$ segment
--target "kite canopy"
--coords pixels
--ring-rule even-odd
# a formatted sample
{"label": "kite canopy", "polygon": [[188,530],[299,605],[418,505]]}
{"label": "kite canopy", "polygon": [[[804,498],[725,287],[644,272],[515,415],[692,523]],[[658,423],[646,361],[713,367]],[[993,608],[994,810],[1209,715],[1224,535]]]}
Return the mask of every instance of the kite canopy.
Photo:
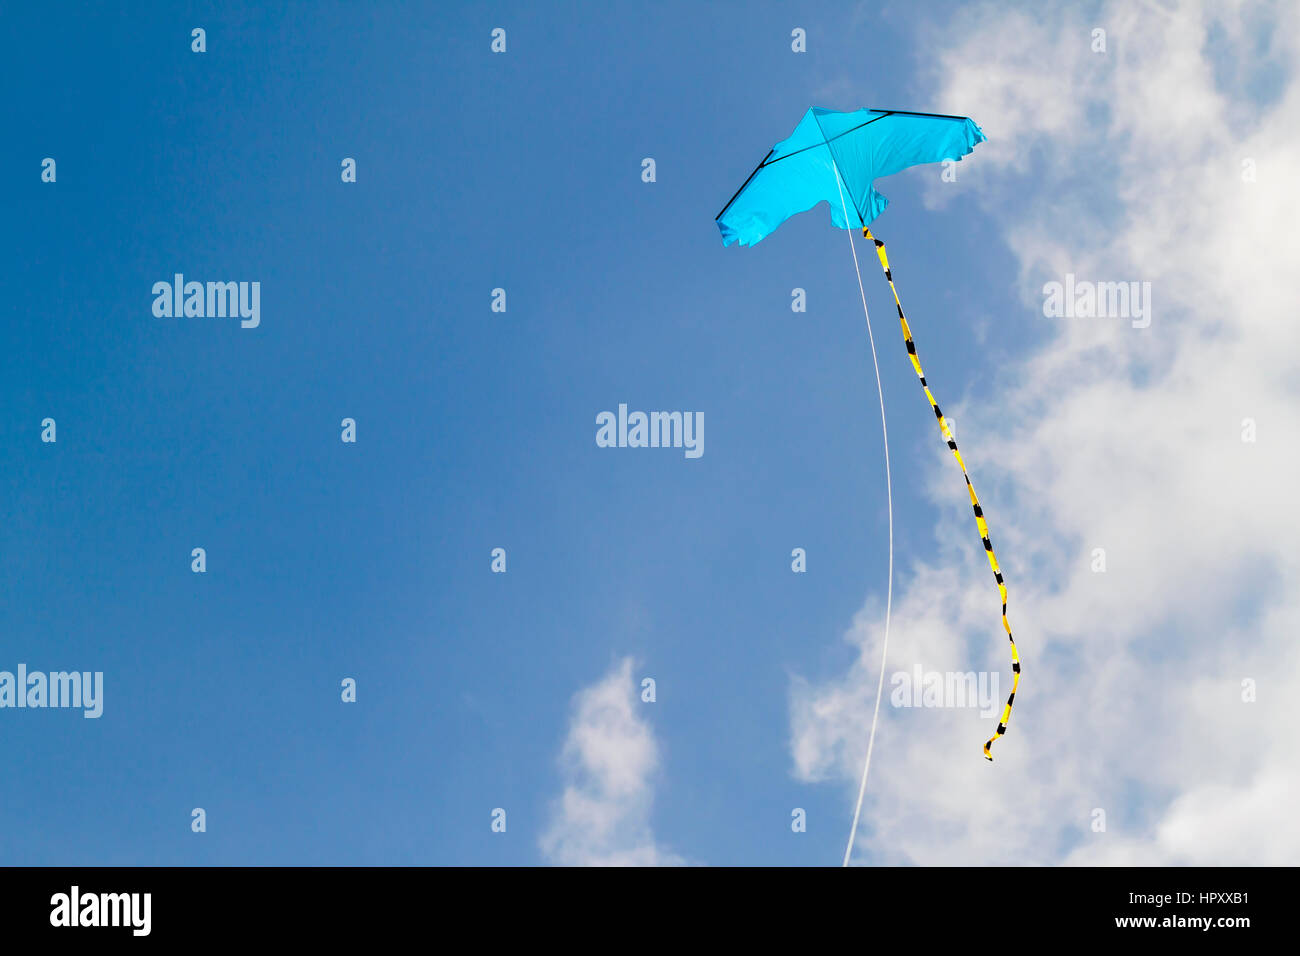
{"label": "kite canopy", "polygon": [[[812,108],[806,113],[790,137],[775,146],[716,219],[725,244],[753,245],[763,239],[789,217],[812,208],[825,199],[830,205],[832,222],[840,228],[864,228],[885,209],[889,201],[874,188],[873,181],[914,165],[960,159],[986,138],[977,124],[967,117],[897,111],[862,109],[848,113]],[[850,206],[850,222],[845,222],[839,199],[841,187]]]}

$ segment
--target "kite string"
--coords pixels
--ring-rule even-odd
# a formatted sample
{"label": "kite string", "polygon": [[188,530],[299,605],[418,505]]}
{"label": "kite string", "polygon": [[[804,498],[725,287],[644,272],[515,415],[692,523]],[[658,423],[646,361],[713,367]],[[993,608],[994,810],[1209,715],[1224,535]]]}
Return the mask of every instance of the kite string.
{"label": "kite string", "polygon": [[887,487],[888,533],[889,544],[886,612],[879,679],[866,756],[850,832],[842,866],[848,866],[855,839],[865,792],[878,721],[886,664],[892,604],[893,546],[892,483],[883,392],[874,341],[853,234],[853,228],[849,224],[838,168],[832,154],[832,163],[835,168],[837,189],[839,193],[865,317],[867,325],[880,406]]}

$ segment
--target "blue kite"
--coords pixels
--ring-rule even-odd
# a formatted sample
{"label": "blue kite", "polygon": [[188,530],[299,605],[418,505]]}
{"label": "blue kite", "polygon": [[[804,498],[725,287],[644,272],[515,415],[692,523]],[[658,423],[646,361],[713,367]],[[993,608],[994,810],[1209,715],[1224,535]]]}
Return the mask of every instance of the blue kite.
{"label": "blue kite", "polygon": [[792,215],[811,209],[824,199],[830,204],[833,224],[843,229],[851,226],[837,206],[837,191],[842,188],[853,208],[853,226],[865,229],[887,206],[889,201],[874,188],[874,180],[916,165],[960,159],[986,138],[976,123],[970,118],[937,114],[863,109],[848,113],[812,108],[806,113],[790,137],[774,146],[716,218],[725,246],[737,241],[750,246],[762,240]]}
{"label": "blue kite", "polygon": [[[904,111],[863,109],[842,113],[813,107],[805,114],[790,137],[774,146],[715,218],[725,244],[752,245],[767,237],[789,218],[827,201],[835,227],[862,230],[864,238],[871,239],[896,304],[907,352],[938,423],[944,441],[961,468],[983,546],[1000,591],[1002,624],[1011,646],[1013,685],[994,736],[984,744],[984,757],[992,761],[991,746],[1006,730],[1020,678],[1020,660],[1007,616],[1007,589],[990,539],[987,521],[949,424],[927,384],[908,321],[904,315],[883,242],[872,235],[869,226],[886,208],[889,200],[876,190],[874,180],[916,165],[961,159],[986,139],[980,127],[969,117]],[[882,388],[877,363],[876,376],[885,442],[885,459],[889,508],[889,578],[880,683],[853,825],[844,859],[847,866],[865,790],[878,715],[888,641],[892,588],[893,550],[892,490]],[[867,310],[852,232],[848,233],[865,314]],[[876,356],[870,320],[866,315],[874,363]]]}

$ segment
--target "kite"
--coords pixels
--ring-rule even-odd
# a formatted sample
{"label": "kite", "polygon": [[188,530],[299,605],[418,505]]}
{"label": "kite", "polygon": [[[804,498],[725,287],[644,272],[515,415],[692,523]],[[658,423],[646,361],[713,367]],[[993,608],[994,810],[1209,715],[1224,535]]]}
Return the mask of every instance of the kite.
{"label": "kite", "polygon": [[[1000,594],[1003,626],[1011,645],[1013,685],[994,736],[984,744],[983,755],[992,762],[991,745],[1005,733],[1020,679],[1020,660],[1007,615],[1007,587],[990,539],[986,518],[951,429],[928,384],[893,279],[884,243],[870,232],[869,224],[884,211],[889,201],[875,189],[874,180],[920,164],[959,160],[986,138],[977,124],[967,117],[905,111],[862,109],[850,113],[813,108],[804,115],[790,137],[774,146],[715,218],[725,244],[753,245],[769,235],[787,219],[827,201],[834,226],[848,230],[862,229],[863,237],[871,240],[895,301],[906,350],[947,445],[961,469],[980,537]],[[887,652],[892,591],[893,551],[892,489],[882,386],[853,234],[848,233],[867,323],[881,409],[889,509],[889,583],[883,649]],[[884,653],[871,731],[855,815],[844,862],[848,863],[866,784],[884,679]]]}

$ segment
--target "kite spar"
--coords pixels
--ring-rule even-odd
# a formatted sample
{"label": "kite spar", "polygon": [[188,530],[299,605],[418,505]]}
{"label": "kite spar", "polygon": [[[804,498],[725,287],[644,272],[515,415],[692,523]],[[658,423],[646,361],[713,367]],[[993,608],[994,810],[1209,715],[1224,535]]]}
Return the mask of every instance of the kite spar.
{"label": "kite spar", "polygon": [[[991,542],[987,521],[951,429],[928,384],[893,279],[884,243],[867,228],[889,203],[874,187],[874,179],[920,164],[960,159],[986,138],[978,126],[968,117],[901,111],[864,109],[846,113],[813,108],[806,113],[790,137],[773,147],[715,218],[725,243],[756,244],[791,216],[828,201],[833,225],[849,230],[862,228],[864,238],[871,239],[894,298],[907,352],[945,441],[961,469],[982,542],[1000,593],[1003,627],[1010,642],[1014,683],[994,736],[984,744],[984,757],[992,761],[991,745],[1005,733],[1019,683],[1020,661],[1006,612],[1008,591]],[[893,542],[892,491],[883,390],[852,231],[848,235],[868,330],[880,404],[885,455],[889,525],[889,571],[881,669],[864,767],[844,864],[849,862],[868,776],[883,687],[892,605]],[[837,217],[832,195],[839,199],[840,213]],[[846,195],[854,208],[850,217]]]}

